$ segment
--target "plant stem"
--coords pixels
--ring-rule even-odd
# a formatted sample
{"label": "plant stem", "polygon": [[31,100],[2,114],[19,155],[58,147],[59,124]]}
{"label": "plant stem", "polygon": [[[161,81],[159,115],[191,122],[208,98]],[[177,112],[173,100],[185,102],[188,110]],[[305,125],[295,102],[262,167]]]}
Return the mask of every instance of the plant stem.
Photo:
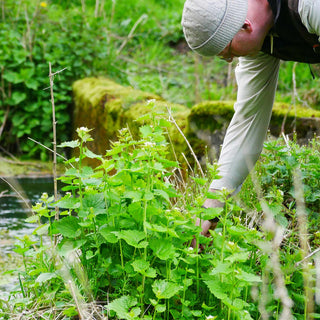
{"label": "plant stem", "polygon": [[[56,133],[56,125],[55,110],[54,95],[53,91],[54,79],[54,75],[56,75],[52,73],[51,63],[49,61],[49,70],[50,88],[51,98],[52,112],[53,132],[53,172],[54,192],[54,198],[56,203],[58,199],[57,184],[57,171],[56,167],[57,163],[57,152],[56,148],[57,144]],[[55,210],[55,219],[58,220],[59,218],[59,209],[56,205]]]}

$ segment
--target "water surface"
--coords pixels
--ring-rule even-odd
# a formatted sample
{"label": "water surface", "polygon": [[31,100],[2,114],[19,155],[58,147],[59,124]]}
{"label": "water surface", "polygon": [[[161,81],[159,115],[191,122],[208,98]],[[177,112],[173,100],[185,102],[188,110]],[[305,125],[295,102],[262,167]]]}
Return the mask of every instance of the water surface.
{"label": "water surface", "polygon": [[[30,209],[40,198],[45,191],[50,197],[54,193],[52,177],[38,177],[36,178],[30,178],[8,179],[10,185],[1,178],[0,179],[0,263],[0,268],[3,265],[10,269],[15,267],[11,265],[14,260],[10,257],[13,252],[14,244],[17,240],[16,237],[20,238],[27,234],[27,235],[31,235],[36,226],[35,224],[26,223],[25,220],[32,212],[28,209],[28,205]],[[0,297],[5,298],[14,285],[14,278],[6,275],[1,276],[1,272],[5,270],[0,270]]]}

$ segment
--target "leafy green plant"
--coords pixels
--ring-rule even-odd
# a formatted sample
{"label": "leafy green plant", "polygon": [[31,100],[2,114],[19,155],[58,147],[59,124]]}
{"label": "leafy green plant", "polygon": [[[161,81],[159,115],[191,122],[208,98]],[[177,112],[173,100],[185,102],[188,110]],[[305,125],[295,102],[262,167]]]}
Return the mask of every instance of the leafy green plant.
{"label": "leafy green plant", "polygon": [[[140,128],[141,140],[134,140],[127,128],[119,132],[119,139],[104,156],[93,154],[85,144],[91,140],[89,129],[83,127],[77,130],[79,139],[61,144],[61,147],[79,148],[79,156],[70,159],[65,165],[72,165],[61,178],[65,194],[55,203],[46,194],[34,208],[36,214],[29,219],[38,223],[42,221],[34,232],[40,236],[40,242],[31,242],[25,238],[17,248],[25,262],[25,267],[20,276],[21,284],[12,294],[12,301],[20,295],[29,297],[14,307],[31,309],[37,306],[47,306],[53,294],[55,306],[60,306],[73,299],[77,306],[72,310],[82,313],[77,303],[80,294],[84,302],[105,301],[105,311],[111,318],[126,319],[168,319],[172,318],[191,319],[197,318],[254,319],[258,313],[257,306],[250,296],[250,287],[260,283],[256,242],[262,237],[256,230],[249,230],[240,224],[240,209],[225,190],[215,196],[226,203],[225,209],[202,210],[200,206],[207,193],[202,193],[189,203],[185,199],[172,173],[178,164],[167,159],[166,128],[169,124],[165,119],[149,113],[144,119],[147,123]],[[219,215],[221,223],[209,239],[199,234],[201,229],[194,224],[195,218],[209,219]],[[203,191],[209,181],[195,176],[192,180],[192,189],[197,183]],[[85,158],[94,158],[100,161],[100,165],[94,169],[85,165]],[[193,237],[204,247],[202,254],[190,246]],[[54,220],[56,206],[60,207],[60,220]],[[41,239],[47,233],[51,239],[47,246]],[[217,175],[216,168],[209,166],[211,177]],[[73,290],[80,290],[76,295]]]}
{"label": "leafy green plant", "polygon": [[[308,145],[302,146],[293,141],[286,139],[271,140],[265,143],[265,148],[253,174],[254,179],[247,179],[240,196],[242,204],[246,203],[247,209],[259,225],[266,225],[267,220],[269,224],[266,230],[267,241],[264,246],[266,253],[271,254],[278,253],[274,258],[279,265],[275,268],[267,259],[262,269],[266,272],[263,277],[272,281],[277,279],[276,273],[283,272],[282,292],[287,292],[287,298],[295,302],[291,305],[293,316],[298,319],[305,319],[310,312],[319,312],[319,306],[314,304],[309,312],[310,304],[314,298],[309,295],[308,290],[314,291],[314,278],[317,271],[317,257],[313,255],[317,252],[318,241],[319,207],[319,171],[320,167],[319,158],[319,138],[314,138]],[[266,309],[270,314],[276,310],[277,315],[282,311],[280,298],[277,305],[268,297],[274,290],[266,284]],[[297,184],[297,175],[301,177]],[[261,190],[253,193],[252,190]],[[317,317],[318,313],[312,316]],[[262,215],[263,219],[259,220]]]}

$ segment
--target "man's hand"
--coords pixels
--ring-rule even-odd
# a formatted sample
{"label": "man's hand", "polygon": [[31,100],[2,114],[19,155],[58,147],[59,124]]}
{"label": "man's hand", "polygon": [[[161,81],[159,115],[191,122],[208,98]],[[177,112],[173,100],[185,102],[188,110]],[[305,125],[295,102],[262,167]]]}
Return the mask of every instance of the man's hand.
{"label": "man's hand", "polygon": [[[197,218],[196,222],[196,226],[200,226],[201,224],[202,229],[201,234],[207,237],[211,237],[209,230],[213,230],[216,228],[218,221],[214,220],[214,221],[205,220],[201,220]],[[224,204],[216,199],[212,199],[208,198],[209,199],[206,199],[203,205],[204,210],[207,208],[220,208],[224,206]],[[197,244],[196,239],[197,238],[194,238],[191,243],[191,247],[195,248]],[[202,244],[198,244],[200,253],[203,249]],[[213,192],[217,191],[213,189],[209,189],[209,192]]]}

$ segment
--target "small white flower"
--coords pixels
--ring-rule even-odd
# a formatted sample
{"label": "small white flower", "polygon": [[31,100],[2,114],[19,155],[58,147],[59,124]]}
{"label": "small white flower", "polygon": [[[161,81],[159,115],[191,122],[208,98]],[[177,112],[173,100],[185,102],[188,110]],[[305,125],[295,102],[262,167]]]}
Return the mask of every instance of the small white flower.
{"label": "small white flower", "polygon": [[87,132],[91,131],[86,127],[81,127],[80,126],[79,131]]}
{"label": "small white flower", "polygon": [[215,316],[210,315],[206,317],[206,320],[209,319],[215,319],[217,317]]}
{"label": "small white flower", "polygon": [[188,250],[189,251],[193,251],[195,249],[193,247],[189,247]]}
{"label": "small white flower", "polygon": [[153,142],[147,141],[143,144],[146,146],[155,146],[155,143]]}

